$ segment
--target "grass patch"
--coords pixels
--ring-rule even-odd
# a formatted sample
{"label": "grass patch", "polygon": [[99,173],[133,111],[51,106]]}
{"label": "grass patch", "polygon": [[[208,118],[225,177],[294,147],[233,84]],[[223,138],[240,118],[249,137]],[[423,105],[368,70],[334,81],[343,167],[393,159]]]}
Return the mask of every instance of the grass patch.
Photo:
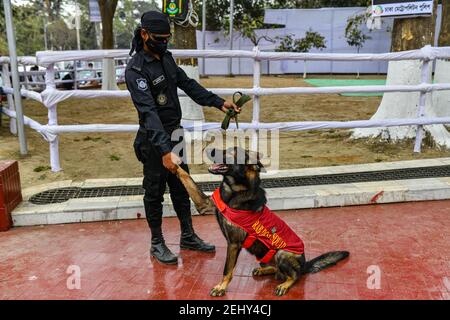
{"label": "grass patch", "polygon": [[83,141],[92,141],[96,142],[102,139],[101,137],[96,137],[94,138],[89,136],[85,136],[87,137],[83,138]]}
{"label": "grass patch", "polygon": [[120,159],[120,157],[116,155],[110,155],[110,157],[109,157],[111,161],[119,161]]}
{"label": "grass patch", "polygon": [[52,168],[49,166],[40,166],[36,167],[32,170],[35,172],[41,172],[50,170]]}

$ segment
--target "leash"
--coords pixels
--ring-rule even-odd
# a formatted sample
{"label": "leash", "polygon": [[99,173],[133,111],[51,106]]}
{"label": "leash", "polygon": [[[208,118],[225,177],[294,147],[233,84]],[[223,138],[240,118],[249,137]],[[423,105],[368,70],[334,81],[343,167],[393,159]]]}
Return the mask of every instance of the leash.
{"label": "leash", "polygon": [[[229,127],[231,119],[234,119],[236,124],[237,129],[239,129],[238,116],[238,112],[237,112],[232,108],[231,108],[227,110],[224,120],[222,121],[221,128],[226,131]],[[243,92],[235,92],[233,95],[233,103],[237,105],[241,109],[245,104],[251,100],[251,97],[242,93]],[[237,99],[237,95],[240,95],[239,99]]]}

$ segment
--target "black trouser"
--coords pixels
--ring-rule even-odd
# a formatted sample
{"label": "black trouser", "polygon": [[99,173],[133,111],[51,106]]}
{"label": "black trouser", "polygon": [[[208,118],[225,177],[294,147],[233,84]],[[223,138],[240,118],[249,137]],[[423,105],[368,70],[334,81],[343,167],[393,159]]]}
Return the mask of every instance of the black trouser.
{"label": "black trouser", "polygon": [[[152,241],[157,241],[162,239],[162,229],[161,231],[164,195],[166,188],[166,184],[168,185],[171,199],[178,218],[180,221],[182,233],[188,233],[192,231],[191,212],[189,196],[186,190],[178,178],[167,170],[163,165],[161,155],[147,138],[145,132],[139,131],[136,137],[134,145],[135,152],[138,160],[142,162],[144,166],[143,171],[144,176],[143,183],[143,187],[145,190],[144,203],[147,221],[152,232]],[[187,172],[189,172],[188,166],[183,162],[180,166]],[[179,143],[179,141],[172,142],[172,147]],[[183,137],[179,140],[182,141]]]}

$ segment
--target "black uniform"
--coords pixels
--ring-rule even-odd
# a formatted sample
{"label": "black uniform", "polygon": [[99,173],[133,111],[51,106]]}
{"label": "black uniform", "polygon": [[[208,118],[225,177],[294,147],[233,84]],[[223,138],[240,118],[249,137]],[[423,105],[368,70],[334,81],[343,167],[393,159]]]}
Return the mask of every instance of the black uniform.
{"label": "black uniform", "polygon": [[[177,93],[177,86],[181,89],[198,104],[205,106],[213,106],[219,108],[224,105],[224,100],[201,86],[195,80],[188,78],[184,71],[177,65],[169,51],[163,54],[159,60],[148,54],[144,50],[140,50],[132,58],[127,66],[125,75],[127,86],[134,104],[138,111],[140,128],[135,139],[134,147],[138,160],[144,164],[144,175],[143,186],[145,190],[144,202],[147,220],[152,231],[152,240],[162,236],[161,230],[162,216],[162,204],[167,182],[170,189],[170,194],[175,210],[180,221],[183,235],[193,231],[192,226],[189,197],[186,190],[179,180],[162,166],[162,155],[171,151],[173,147],[181,141],[171,141],[171,135],[174,130],[180,128],[180,122],[182,115],[180,104]],[[180,166],[188,172],[188,166],[184,163]]]}

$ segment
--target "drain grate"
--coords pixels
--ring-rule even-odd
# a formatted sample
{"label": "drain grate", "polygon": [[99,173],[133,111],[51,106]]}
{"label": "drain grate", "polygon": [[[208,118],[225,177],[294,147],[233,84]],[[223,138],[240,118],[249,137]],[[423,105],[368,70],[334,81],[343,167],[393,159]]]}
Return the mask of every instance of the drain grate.
{"label": "drain grate", "polygon": [[[363,172],[334,174],[291,177],[262,179],[262,186],[265,188],[275,188],[318,185],[337,184],[361,182],[415,179],[441,177],[450,177],[450,166],[436,166],[432,167],[425,167]],[[110,187],[76,188],[72,187],[53,189],[49,190],[33,195],[29,201],[34,204],[47,204],[64,202],[70,199],[77,198],[107,197],[118,196],[143,195],[145,190],[140,186],[115,186]],[[219,182],[205,182],[199,183],[199,187],[205,192],[214,190],[219,186]]]}
{"label": "drain grate", "polygon": [[37,194],[32,196],[29,201],[35,204],[44,204],[59,203],[64,202],[72,198],[76,198],[79,192],[80,188],[70,187],[65,188],[61,188],[48,190]]}

